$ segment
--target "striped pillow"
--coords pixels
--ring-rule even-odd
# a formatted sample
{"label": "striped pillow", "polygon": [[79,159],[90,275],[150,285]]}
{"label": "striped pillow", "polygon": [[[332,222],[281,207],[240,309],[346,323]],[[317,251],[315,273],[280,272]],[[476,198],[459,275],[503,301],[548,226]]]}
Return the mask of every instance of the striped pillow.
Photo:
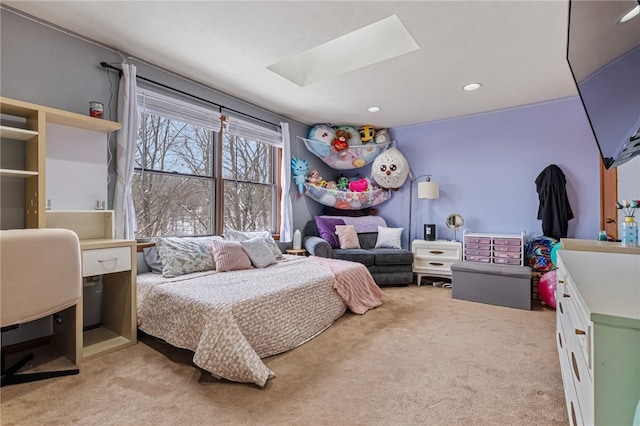
{"label": "striped pillow", "polygon": [[252,267],[251,261],[243,249],[241,243],[236,241],[215,240],[212,242],[213,246],[213,255],[216,265],[216,269],[221,272],[228,271],[248,269]]}

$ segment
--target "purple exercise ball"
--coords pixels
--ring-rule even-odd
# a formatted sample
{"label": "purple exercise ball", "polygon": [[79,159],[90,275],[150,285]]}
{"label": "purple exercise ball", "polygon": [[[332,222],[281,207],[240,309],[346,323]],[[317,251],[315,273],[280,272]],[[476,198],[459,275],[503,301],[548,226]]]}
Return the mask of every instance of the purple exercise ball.
{"label": "purple exercise ball", "polygon": [[556,307],[556,301],[555,294],[557,283],[556,270],[552,270],[544,274],[540,279],[538,285],[538,291],[541,298],[544,303],[555,309]]}

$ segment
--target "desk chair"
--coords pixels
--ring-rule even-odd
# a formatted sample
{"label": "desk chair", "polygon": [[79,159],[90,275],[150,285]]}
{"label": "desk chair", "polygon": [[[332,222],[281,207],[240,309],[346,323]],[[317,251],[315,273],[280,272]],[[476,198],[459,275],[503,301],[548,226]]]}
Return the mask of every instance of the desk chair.
{"label": "desk chair", "polygon": [[[28,322],[55,314],[53,325],[53,345],[76,365],[80,361],[82,346],[82,280],[80,247],[78,237],[74,232],[64,229],[21,229],[0,231],[0,325],[3,332]],[[78,369],[17,374],[18,370],[34,357],[31,353],[13,366],[4,369],[4,349],[1,354],[2,368],[1,386],[27,382],[80,373]]]}

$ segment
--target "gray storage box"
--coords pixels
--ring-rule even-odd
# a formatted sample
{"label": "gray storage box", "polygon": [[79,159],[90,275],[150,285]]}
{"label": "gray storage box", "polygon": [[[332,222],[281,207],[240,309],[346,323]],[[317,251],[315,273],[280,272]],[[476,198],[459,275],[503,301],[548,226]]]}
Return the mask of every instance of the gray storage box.
{"label": "gray storage box", "polygon": [[531,268],[527,266],[519,266],[499,264],[492,264],[463,261],[452,264],[452,298],[508,307],[531,310]]}

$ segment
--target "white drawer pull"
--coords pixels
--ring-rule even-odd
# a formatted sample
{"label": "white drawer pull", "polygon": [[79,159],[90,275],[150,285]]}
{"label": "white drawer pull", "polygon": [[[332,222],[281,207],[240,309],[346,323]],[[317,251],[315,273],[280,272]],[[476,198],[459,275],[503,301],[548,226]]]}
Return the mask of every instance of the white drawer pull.
{"label": "white drawer pull", "polygon": [[98,262],[102,263],[111,262],[115,262],[117,261],[117,257],[112,257],[114,258],[102,259],[98,259]]}
{"label": "white drawer pull", "polygon": [[442,266],[445,264],[438,262],[429,262],[430,265],[437,266]]}
{"label": "white drawer pull", "polygon": [[445,252],[436,250],[431,250],[430,253],[433,254],[442,254]]}

